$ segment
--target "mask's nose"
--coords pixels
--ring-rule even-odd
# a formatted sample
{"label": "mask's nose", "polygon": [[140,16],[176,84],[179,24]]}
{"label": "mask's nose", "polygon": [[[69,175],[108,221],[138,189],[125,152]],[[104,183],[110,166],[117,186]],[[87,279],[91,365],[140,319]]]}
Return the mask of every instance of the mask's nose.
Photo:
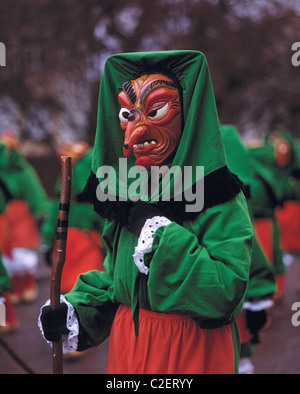
{"label": "mask's nose", "polygon": [[123,153],[124,157],[128,157],[131,151],[134,144],[135,143],[147,133],[147,127],[144,125],[139,126],[135,123],[128,123],[127,128],[125,132],[125,137],[123,145]]}
{"label": "mask's nose", "polygon": [[125,137],[123,147],[123,153],[125,157],[128,157],[132,148],[130,142],[132,134],[135,128],[137,123],[136,123],[140,118],[141,115],[137,109],[132,109],[129,114],[127,119],[129,123],[128,124],[125,133]]}

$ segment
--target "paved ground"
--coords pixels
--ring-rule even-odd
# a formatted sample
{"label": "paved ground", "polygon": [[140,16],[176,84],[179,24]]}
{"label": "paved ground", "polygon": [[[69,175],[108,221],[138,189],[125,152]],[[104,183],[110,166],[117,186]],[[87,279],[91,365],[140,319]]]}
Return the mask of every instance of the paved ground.
{"label": "paved ground", "polygon": [[[289,267],[287,275],[283,301],[272,314],[272,324],[261,336],[263,342],[255,347],[252,359],[256,374],[300,374],[300,327],[294,327],[290,321],[294,312],[290,309],[294,302],[300,302],[300,295],[297,291],[298,280],[300,271],[300,258]],[[52,374],[51,350],[42,338],[37,323],[37,318],[40,306],[49,298],[49,280],[50,270],[43,265],[38,271],[39,296],[37,301],[29,305],[19,305],[16,309],[21,325],[18,330],[3,337],[6,341],[33,370],[40,374]],[[91,373],[104,374],[108,345],[107,341],[97,348],[87,350],[79,360],[64,360],[64,374],[87,374]],[[0,374],[21,374],[26,373],[0,345]]]}
{"label": "paved ground", "polygon": [[300,277],[300,258],[297,258],[288,269],[286,277],[284,296],[282,302],[272,313],[272,324],[267,330],[261,333],[261,337],[262,343],[254,348],[254,355],[252,359],[256,369],[256,373],[263,374],[300,374],[300,327],[293,326],[292,321],[292,317],[295,312],[291,309],[293,304],[300,301],[300,292],[297,290]]}

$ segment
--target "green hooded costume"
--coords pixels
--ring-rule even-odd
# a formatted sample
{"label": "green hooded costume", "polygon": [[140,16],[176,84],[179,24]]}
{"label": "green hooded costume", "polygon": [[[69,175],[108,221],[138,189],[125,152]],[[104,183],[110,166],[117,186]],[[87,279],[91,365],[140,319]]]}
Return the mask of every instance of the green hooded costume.
{"label": "green hooded costume", "polygon": [[[276,289],[275,284],[274,271],[263,254],[260,247],[257,242],[256,237],[254,237],[253,251],[250,269],[250,279],[246,293],[245,302],[255,303],[264,299],[271,299]],[[251,194],[251,185],[252,179],[248,159],[247,149],[245,148],[235,127],[230,125],[223,125],[221,129],[228,165],[231,171],[238,175],[240,179],[244,182],[249,210],[249,211],[253,219],[253,214]]]}
{"label": "green hooded costume", "polygon": [[280,244],[279,230],[275,215],[275,211],[276,207],[283,206],[284,202],[290,199],[293,192],[289,180],[289,176],[293,170],[293,166],[290,161],[284,166],[280,166],[276,160],[275,155],[276,151],[274,145],[268,143],[258,147],[249,147],[248,153],[250,168],[252,175],[251,191],[254,220],[269,219],[272,223],[272,257],[269,257],[270,261],[274,266],[275,274],[283,274],[286,269],[283,260]]}
{"label": "green hooded costume", "polygon": [[[92,206],[87,202],[82,200],[82,192],[91,168],[92,150],[88,149],[77,161],[73,160],[71,202],[70,206],[68,224],[68,238],[65,263],[61,281],[61,292],[64,293],[70,290],[73,286],[79,274],[92,270],[98,269],[102,269],[104,254],[102,247],[100,234],[99,217],[93,210]],[[55,197],[53,199],[49,217],[43,224],[41,230],[43,249],[45,253],[45,257],[48,264],[52,265],[52,255],[56,232],[57,224],[57,215],[59,204],[59,197],[61,185],[61,179],[57,181]]]}
{"label": "green hooded costume", "polygon": [[[82,199],[81,194],[86,182],[86,178],[88,175],[90,170],[92,157],[92,150],[90,149],[86,154],[77,161],[73,168],[72,183],[72,189],[71,193],[72,197],[72,204],[70,205],[69,220],[69,227],[72,227],[87,230],[100,230],[99,225],[99,216],[95,214],[88,203],[80,200]],[[60,179],[59,179],[56,186],[55,196],[52,202],[48,219],[43,224],[41,229],[42,243],[46,248],[52,248],[54,243],[57,221],[57,214],[59,202],[60,184]]]}
{"label": "green hooded costume", "polygon": [[[257,312],[271,307],[273,303],[272,299],[276,289],[275,277],[273,268],[268,262],[259,245],[255,236],[254,238],[250,270],[249,283],[247,287],[244,309]],[[227,160],[228,166],[230,170],[237,174],[244,183],[246,191],[247,200],[250,214],[253,220],[253,215],[251,203],[251,182],[252,182],[247,150],[243,144],[236,128],[231,125],[222,125],[221,129]],[[241,357],[249,357],[252,355],[251,342],[250,340],[241,344]],[[257,319],[256,315],[248,314],[247,319]],[[258,331],[254,333],[257,341],[257,336]],[[251,328],[251,320],[249,324]],[[241,332],[241,337],[243,336]]]}
{"label": "green hooded costume", "polygon": [[284,151],[286,151],[286,162],[283,168],[284,174],[284,178],[286,182],[286,191],[284,200],[281,206],[277,206],[275,210],[275,216],[277,220],[279,231],[281,247],[284,252],[294,254],[294,253],[298,254],[300,250],[299,237],[300,224],[299,220],[300,204],[299,202],[300,198],[300,162],[299,147],[296,140],[293,137],[287,130],[277,127],[279,128],[274,128],[267,132],[264,139],[265,145],[276,145],[283,144]]}
{"label": "green hooded costume", "polygon": [[[132,341],[139,341],[139,309],[170,315],[174,314],[191,318],[200,329],[212,335],[224,327],[231,327],[231,339],[233,344],[235,369],[238,361],[239,343],[235,320],[241,313],[248,281],[252,246],[253,232],[246,201],[241,189],[243,184],[227,167],[209,71],[204,55],[196,51],[168,51],[162,52],[120,54],[112,56],[107,60],[100,88],[97,132],[95,140],[92,171],[85,189],[85,195],[101,218],[103,243],[107,251],[105,263],[106,272],[91,272],[81,275],[72,291],[64,296],[75,309],[79,324],[78,345],[79,350],[98,345],[109,336],[118,307],[124,305],[131,307],[135,328]],[[118,117],[119,110],[118,97],[124,82],[153,71],[170,76],[180,87],[183,124],[181,140],[171,166],[192,167],[204,166],[204,208],[198,212],[186,212],[187,201],[183,197],[180,202],[172,194],[170,201],[148,201],[159,210],[160,216],[146,222],[139,237],[128,231],[127,225],[133,201],[124,199],[125,182],[118,181],[124,174],[119,177],[119,160],[122,156],[124,133],[121,129]],[[101,179],[97,179],[98,169],[104,166],[110,166],[115,169],[117,182],[114,195],[115,200],[99,201],[95,195]],[[128,173],[134,165],[134,157],[130,155],[126,163]],[[199,178],[194,174],[188,186],[195,187]],[[157,358],[164,353],[163,348]],[[170,184],[175,181],[171,176]]]}
{"label": "green hooded costume", "polygon": [[[3,293],[11,290],[11,284],[9,275],[3,263],[2,258],[2,252],[0,252],[0,298]],[[0,177],[0,216],[5,210],[8,202],[12,199],[12,195],[2,177]],[[3,172],[8,168],[9,164],[9,156],[5,145],[0,142],[0,171]]]}
{"label": "green hooded costume", "polygon": [[19,152],[17,149],[8,150],[7,148],[7,166],[0,169],[0,175],[7,185],[11,193],[14,200],[21,200],[26,202],[30,211],[34,216],[36,220],[43,219],[47,216],[49,208],[49,201],[46,193],[35,170]]}

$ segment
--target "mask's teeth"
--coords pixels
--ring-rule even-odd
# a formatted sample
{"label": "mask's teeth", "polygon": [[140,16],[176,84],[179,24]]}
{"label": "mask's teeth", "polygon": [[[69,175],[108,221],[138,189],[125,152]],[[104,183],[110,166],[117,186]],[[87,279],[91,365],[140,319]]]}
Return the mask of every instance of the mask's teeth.
{"label": "mask's teeth", "polygon": [[154,140],[149,140],[141,143],[135,144],[133,146],[134,149],[140,149],[146,147],[150,146],[149,145],[149,144],[154,145],[156,145],[156,141]]}

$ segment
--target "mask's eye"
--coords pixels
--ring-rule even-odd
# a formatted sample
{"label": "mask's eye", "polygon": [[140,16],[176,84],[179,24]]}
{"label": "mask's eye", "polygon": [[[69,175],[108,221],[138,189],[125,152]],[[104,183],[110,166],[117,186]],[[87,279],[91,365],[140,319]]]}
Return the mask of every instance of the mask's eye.
{"label": "mask's eye", "polygon": [[153,110],[148,114],[148,117],[155,120],[159,120],[161,119],[167,114],[169,106],[169,103],[164,104],[161,108]]}
{"label": "mask's eye", "polygon": [[128,118],[130,114],[130,111],[129,110],[125,108],[121,108],[119,114],[119,118],[122,123],[128,123]]}

